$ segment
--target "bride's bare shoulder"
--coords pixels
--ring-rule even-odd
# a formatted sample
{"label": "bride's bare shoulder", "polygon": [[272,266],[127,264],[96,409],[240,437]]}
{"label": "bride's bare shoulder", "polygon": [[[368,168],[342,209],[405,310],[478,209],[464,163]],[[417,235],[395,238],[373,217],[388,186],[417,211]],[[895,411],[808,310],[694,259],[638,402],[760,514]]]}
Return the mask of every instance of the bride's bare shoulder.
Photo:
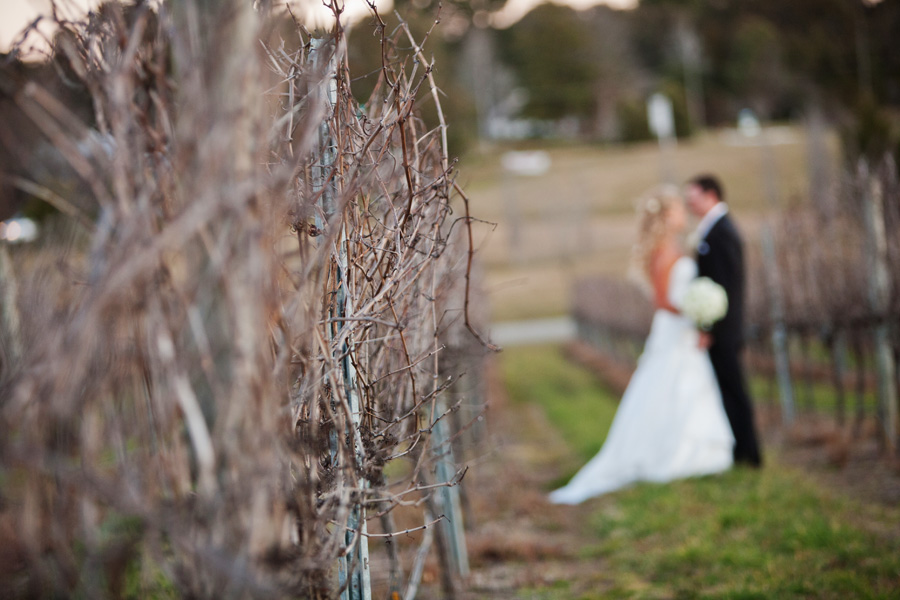
{"label": "bride's bare shoulder", "polygon": [[668,296],[668,290],[670,283],[670,276],[673,268],[683,254],[677,246],[673,245],[664,245],[657,249],[653,254],[650,261],[651,281],[654,290],[655,302],[656,307],[676,312],[678,311],[671,305]]}
{"label": "bride's bare shoulder", "polygon": [[673,244],[666,244],[654,250],[650,258],[651,269],[656,273],[667,273],[670,269],[684,254],[679,247]]}

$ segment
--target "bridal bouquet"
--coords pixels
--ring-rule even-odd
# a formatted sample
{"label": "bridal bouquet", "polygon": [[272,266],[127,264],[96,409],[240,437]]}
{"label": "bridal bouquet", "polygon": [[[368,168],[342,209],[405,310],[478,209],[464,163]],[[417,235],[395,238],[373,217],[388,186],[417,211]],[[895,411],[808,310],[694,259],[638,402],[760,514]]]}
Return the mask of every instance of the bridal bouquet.
{"label": "bridal bouquet", "polygon": [[726,315],[728,307],[728,299],[724,288],[707,277],[700,277],[695,279],[689,284],[683,300],[682,313],[689,318],[702,329],[707,330],[716,322]]}

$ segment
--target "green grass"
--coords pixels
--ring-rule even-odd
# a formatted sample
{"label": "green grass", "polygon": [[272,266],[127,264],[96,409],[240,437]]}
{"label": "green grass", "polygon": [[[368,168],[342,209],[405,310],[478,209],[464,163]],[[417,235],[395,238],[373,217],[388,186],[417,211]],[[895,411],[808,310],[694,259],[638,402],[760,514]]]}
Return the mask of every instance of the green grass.
{"label": "green grass", "polygon": [[[802,378],[793,378],[793,398],[795,410],[802,411],[811,410],[818,414],[836,416],[837,412],[837,393],[831,382],[812,382],[812,397],[810,398],[806,383]],[[751,396],[759,403],[772,397],[777,402],[779,397],[777,385],[773,386],[769,378],[758,376],[750,376],[748,382]],[[848,419],[852,418],[856,410],[857,398],[855,386],[848,386],[844,391],[845,415]],[[869,416],[874,415],[878,405],[877,394],[870,389],[863,394],[863,403],[865,414]]]}
{"label": "green grass", "polygon": [[[853,525],[862,507],[848,500],[833,497],[796,472],[770,463],[762,473],[740,468],[722,476],[681,481],[666,485],[642,485],[616,494],[612,512],[607,504],[591,516],[591,523],[600,541],[593,552],[609,561],[610,572],[638,573],[649,597],[704,598],[891,598],[900,595],[900,538],[867,533]],[[610,597],[632,597],[629,580],[612,575]]]}
{"label": "green grass", "polygon": [[[837,391],[831,379],[831,356],[829,348],[819,339],[810,339],[808,353],[813,371],[823,371],[829,374],[824,378],[813,377],[812,385],[808,387],[805,373],[794,373],[792,378],[793,398],[797,410],[812,410],[820,414],[833,416],[837,414]],[[847,379],[844,390],[844,399],[846,415],[851,416],[856,409],[857,400],[856,383],[856,369],[859,359],[853,352],[847,352],[845,356],[845,375]],[[751,396],[757,399],[778,398],[778,389],[771,378],[755,375],[749,378]],[[867,389],[862,396],[865,415],[873,415],[877,409],[878,399],[874,389]],[[793,337],[790,341],[790,355],[792,361],[806,362],[799,338]],[[863,365],[868,376],[872,376],[877,372],[872,355],[867,353],[863,358]]]}
{"label": "green grass", "polygon": [[598,451],[603,442],[616,410],[618,399],[591,373],[568,360],[556,346],[531,346],[506,349],[502,355],[502,368],[510,400],[520,403],[534,403],[542,407],[553,426],[563,433],[568,444],[582,461],[587,460]]}
{"label": "green grass", "polygon": [[[858,503],[823,489],[805,474],[778,463],[777,451],[769,449],[767,466],[761,471],[736,469],[719,476],[679,481],[664,485],[643,484],[590,501],[585,524],[591,541],[577,552],[581,559],[598,562],[597,594],[574,596],[566,586],[522,590],[522,598],[725,598],[736,599],[801,598],[900,598],[900,510]],[[614,401],[591,374],[568,362],[556,347],[509,348],[502,356],[503,371],[512,401],[539,404],[581,461],[592,455],[602,441],[614,410]]]}

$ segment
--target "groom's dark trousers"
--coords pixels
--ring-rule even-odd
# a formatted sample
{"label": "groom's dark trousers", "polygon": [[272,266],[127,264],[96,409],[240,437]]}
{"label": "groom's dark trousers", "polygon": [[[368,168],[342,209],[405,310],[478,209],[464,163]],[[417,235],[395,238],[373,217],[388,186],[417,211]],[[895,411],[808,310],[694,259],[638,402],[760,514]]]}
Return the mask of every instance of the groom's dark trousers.
{"label": "groom's dark trousers", "polygon": [[752,405],[748,395],[740,361],[740,348],[730,348],[714,345],[708,351],[720,388],[723,400],[723,404],[735,438],[734,455],[734,462],[761,466],[761,457],[755,429]]}
{"label": "groom's dark trousers", "polygon": [[734,457],[735,462],[761,466],[761,456],[755,428],[753,409],[747,390],[740,359],[743,342],[743,308],[745,279],[742,244],[739,234],[726,213],[710,230],[699,244],[697,252],[698,275],[708,277],[721,285],[727,293],[729,304],[727,315],[713,326],[711,333],[713,339],[709,354],[721,391],[725,410],[735,438]]}

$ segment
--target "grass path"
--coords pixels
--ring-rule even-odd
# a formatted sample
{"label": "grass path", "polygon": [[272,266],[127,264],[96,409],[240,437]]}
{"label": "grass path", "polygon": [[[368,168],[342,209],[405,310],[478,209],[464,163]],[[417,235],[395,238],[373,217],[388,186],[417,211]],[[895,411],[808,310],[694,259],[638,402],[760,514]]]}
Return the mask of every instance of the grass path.
{"label": "grass path", "polygon": [[468,598],[592,599],[597,598],[900,598],[900,512],[897,508],[858,502],[819,485],[811,476],[783,462],[777,449],[768,447],[768,465],[760,472],[740,468],[719,476],[680,481],[664,485],[642,484],[571,508],[548,505],[545,494],[572,474],[599,446],[615,410],[616,401],[591,374],[567,361],[555,346],[508,349],[497,359],[503,384],[496,392],[492,411],[493,435],[499,442],[495,455],[474,471],[468,487],[476,520],[470,539],[473,574]]}

